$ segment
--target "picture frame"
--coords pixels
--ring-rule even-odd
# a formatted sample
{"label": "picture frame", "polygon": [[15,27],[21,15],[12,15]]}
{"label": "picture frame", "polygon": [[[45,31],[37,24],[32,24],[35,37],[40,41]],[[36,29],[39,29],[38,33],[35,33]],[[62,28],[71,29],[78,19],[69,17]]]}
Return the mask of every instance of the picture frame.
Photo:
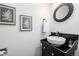
{"label": "picture frame", "polygon": [[9,6],[1,4],[0,5],[0,25],[16,25],[16,8],[14,7]]}
{"label": "picture frame", "polygon": [[23,31],[32,31],[32,16],[22,15],[20,15],[20,30]]}

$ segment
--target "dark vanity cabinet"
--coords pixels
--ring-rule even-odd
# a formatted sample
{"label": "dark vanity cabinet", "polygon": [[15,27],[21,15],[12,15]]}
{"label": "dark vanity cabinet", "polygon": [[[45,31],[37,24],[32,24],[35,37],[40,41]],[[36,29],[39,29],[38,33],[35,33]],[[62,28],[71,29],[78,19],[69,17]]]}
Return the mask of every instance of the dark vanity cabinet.
{"label": "dark vanity cabinet", "polygon": [[[59,47],[56,47],[52,44],[47,41],[47,39],[43,39],[41,40],[42,46],[42,56],[74,56],[75,54],[76,48],[77,50],[78,42],[78,35],[67,34],[63,34],[62,32],[62,36],[66,38],[66,43]],[[69,47],[69,42],[70,38],[73,42],[72,45],[72,47]],[[52,36],[53,36],[53,35],[52,34]]]}

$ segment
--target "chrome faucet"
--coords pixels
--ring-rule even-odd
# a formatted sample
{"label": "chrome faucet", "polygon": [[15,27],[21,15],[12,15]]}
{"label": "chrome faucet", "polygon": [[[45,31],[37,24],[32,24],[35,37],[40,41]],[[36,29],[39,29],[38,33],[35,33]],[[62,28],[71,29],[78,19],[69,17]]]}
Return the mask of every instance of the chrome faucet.
{"label": "chrome faucet", "polygon": [[59,32],[56,32],[56,36],[59,36]]}

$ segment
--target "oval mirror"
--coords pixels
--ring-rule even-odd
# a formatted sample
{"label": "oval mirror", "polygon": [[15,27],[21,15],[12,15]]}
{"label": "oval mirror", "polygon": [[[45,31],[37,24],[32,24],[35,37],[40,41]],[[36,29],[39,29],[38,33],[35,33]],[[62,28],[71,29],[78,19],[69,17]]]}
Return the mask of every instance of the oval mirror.
{"label": "oval mirror", "polygon": [[59,22],[63,22],[64,21],[70,17],[73,11],[73,4],[71,3],[62,3],[64,4],[60,4],[55,10],[53,16],[55,21]]}

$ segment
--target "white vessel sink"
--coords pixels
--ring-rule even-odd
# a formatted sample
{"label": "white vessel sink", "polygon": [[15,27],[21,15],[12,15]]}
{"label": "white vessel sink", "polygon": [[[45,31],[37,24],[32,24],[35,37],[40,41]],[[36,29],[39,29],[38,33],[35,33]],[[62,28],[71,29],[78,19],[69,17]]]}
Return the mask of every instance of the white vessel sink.
{"label": "white vessel sink", "polygon": [[52,44],[54,44],[54,46],[58,47],[64,44],[66,40],[67,39],[63,37],[53,36],[47,36],[47,41]]}

